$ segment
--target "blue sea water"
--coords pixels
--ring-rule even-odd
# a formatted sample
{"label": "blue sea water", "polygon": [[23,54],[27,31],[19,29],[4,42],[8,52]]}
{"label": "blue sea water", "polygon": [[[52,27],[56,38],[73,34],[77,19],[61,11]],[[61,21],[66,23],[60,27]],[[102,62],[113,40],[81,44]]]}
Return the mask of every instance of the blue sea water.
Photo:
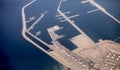
{"label": "blue sea water", "polygon": [[[21,35],[22,26],[21,9],[27,2],[32,1],[30,0],[24,0],[26,1],[20,0],[0,0],[0,70],[55,70],[55,68],[54,67],[59,63],[35,47],[24,39],[23,38]],[[104,18],[103,20],[100,16],[99,18],[101,19],[97,19],[96,18],[96,15],[92,14],[92,16],[95,16],[91,18],[91,17],[91,16],[87,18],[86,19],[90,18],[90,20],[91,21],[86,21],[86,23],[84,23],[78,24],[79,23],[83,21],[85,22],[84,19],[85,18],[80,18],[84,20],[72,19],[78,22],[76,24],[80,27],[95,41],[96,41],[101,38],[104,39],[108,39],[113,40],[120,36],[120,24],[118,24],[112,20],[110,20],[110,18],[105,16],[103,13],[99,12]],[[120,1],[118,0],[94,0],[97,2],[101,5],[107,9],[107,11],[108,11],[119,19],[120,19],[120,3],[119,5]],[[38,16],[40,13],[40,12],[44,12],[47,9],[51,11],[55,11],[55,9],[53,9],[57,6],[53,6],[58,4],[59,0],[51,0],[50,2],[47,0],[38,0],[46,3],[48,7],[44,8],[42,8],[42,11],[41,11],[41,7],[37,7],[37,12],[34,10],[30,12],[29,10],[26,10],[27,14],[28,12],[28,17],[32,16],[30,14],[36,13],[34,15]],[[51,22],[53,21],[49,21],[48,27],[53,26],[50,24],[56,24]],[[107,24],[102,22],[102,21],[106,21],[104,19],[105,19],[109,20]],[[74,4],[74,0],[70,0],[70,2]],[[92,23],[92,22],[91,19],[92,20],[97,23]],[[38,5],[41,6],[45,6],[43,5]],[[96,21],[100,21],[99,23]],[[71,8],[67,8],[70,9],[71,11]],[[52,20],[51,17],[50,19]],[[87,23],[90,22],[91,22],[91,23]],[[62,32],[57,32],[60,33]],[[72,8],[74,8],[73,6]],[[34,9],[34,6],[33,7]],[[64,10],[64,7],[63,8]],[[89,10],[89,7],[88,8]],[[77,11],[76,12],[77,14]]]}

